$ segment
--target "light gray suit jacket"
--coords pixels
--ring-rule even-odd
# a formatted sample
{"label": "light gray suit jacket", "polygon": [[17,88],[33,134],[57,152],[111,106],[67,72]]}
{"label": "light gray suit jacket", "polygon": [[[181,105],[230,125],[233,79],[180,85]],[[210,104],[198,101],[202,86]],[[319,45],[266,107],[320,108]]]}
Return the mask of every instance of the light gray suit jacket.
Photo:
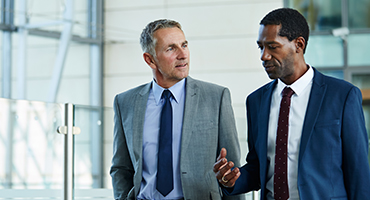
{"label": "light gray suit jacket", "polygon": [[[227,150],[227,159],[234,161],[236,166],[239,166],[240,151],[235,124],[234,116],[231,104],[230,93],[228,89],[217,85],[196,80],[188,77],[186,81],[186,92],[181,143],[180,162],[181,180],[184,199],[201,200],[239,199],[242,198],[238,196],[230,197],[223,197],[214,173],[212,169],[221,148],[225,147]],[[114,119],[114,133],[112,167],[110,172],[113,186],[115,199],[127,199],[131,200],[136,199],[139,192],[142,178],[142,160],[143,138],[143,128],[147,102],[152,83],[148,83],[117,95],[114,101],[114,110],[115,114]]]}

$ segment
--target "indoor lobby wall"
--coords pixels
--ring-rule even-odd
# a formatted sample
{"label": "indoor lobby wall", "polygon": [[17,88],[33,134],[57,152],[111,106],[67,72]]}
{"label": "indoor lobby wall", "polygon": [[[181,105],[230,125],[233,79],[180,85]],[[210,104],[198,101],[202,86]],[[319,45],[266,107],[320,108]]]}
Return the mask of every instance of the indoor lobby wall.
{"label": "indoor lobby wall", "polygon": [[[256,89],[269,81],[268,77],[262,67],[256,42],[259,28],[259,22],[263,16],[273,9],[283,6],[283,0],[191,0],[187,1],[173,0],[142,0],[138,1],[120,0],[105,1],[105,27],[104,84],[104,106],[112,107],[114,96],[119,93],[152,80],[151,70],[143,60],[139,41],[139,37],[142,30],[148,23],[157,19],[166,18],[173,19],[181,23],[186,37],[189,43],[190,55],[190,76],[194,78],[215,83],[228,87],[231,91],[232,101],[238,129],[242,152],[241,160],[244,162],[247,150],[246,139],[246,121],[245,102],[246,96]],[[112,134],[106,133],[106,154],[111,154]]]}

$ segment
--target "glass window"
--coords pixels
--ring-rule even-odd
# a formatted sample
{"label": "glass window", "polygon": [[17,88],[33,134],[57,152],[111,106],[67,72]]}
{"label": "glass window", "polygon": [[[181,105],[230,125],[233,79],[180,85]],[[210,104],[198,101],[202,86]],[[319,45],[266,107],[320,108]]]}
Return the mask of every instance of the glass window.
{"label": "glass window", "polygon": [[64,118],[62,104],[54,104],[21,100],[12,100],[0,98],[0,155],[0,189],[63,189],[63,161],[64,157],[63,146],[63,135],[56,133],[57,127],[61,125]]}
{"label": "glass window", "polygon": [[[49,101],[49,97],[53,75],[57,60],[59,44],[59,40],[50,38],[28,35],[27,38],[27,45],[25,50],[27,55],[26,60],[26,97],[28,100],[41,101]],[[90,79],[89,54],[89,45],[78,43],[71,41],[65,58],[61,79],[59,84],[56,102],[72,102],[82,104],[89,104],[89,83]],[[13,59],[12,66],[17,67],[20,58],[18,51],[14,51],[12,55]],[[17,96],[17,84],[12,84],[12,94],[15,99]],[[18,37],[13,37],[13,43],[16,45]],[[14,76],[17,77],[16,71],[14,70]]]}
{"label": "glass window", "polygon": [[294,8],[301,12],[307,20],[309,24],[311,31],[332,30],[330,29],[341,27],[342,22],[341,17],[342,19],[341,10],[341,0],[328,0],[324,1],[316,0],[288,0],[288,7]]}
{"label": "glass window", "polygon": [[328,76],[334,77],[340,79],[344,79],[344,75],[342,70],[320,70],[320,72]]}
{"label": "glass window", "polygon": [[352,77],[352,83],[361,89],[370,89],[370,74],[357,74]]}
{"label": "glass window", "polygon": [[340,67],[344,65],[342,57],[343,57],[342,39],[329,35],[316,35],[309,38],[308,44],[305,55],[306,62],[313,66],[318,68],[321,67]]}
{"label": "glass window", "polygon": [[352,28],[370,28],[370,11],[369,13],[370,7],[370,0],[358,0],[354,1],[348,1],[349,15],[349,27]]}
{"label": "glass window", "polygon": [[[65,1],[38,0],[39,1],[27,1],[27,11],[28,23],[32,25],[38,25],[39,29],[51,31],[63,31],[64,24],[60,23],[64,21],[64,13],[66,8]],[[73,1],[73,13],[72,11],[73,19],[73,24],[72,35],[78,35],[82,37],[86,37],[88,32],[88,21],[87,23],[88,15],[87,9],[88,7],[88,0],[83,1],[79,0],[80,1]],[[17,12],[14,16],[15,25],[17,25],[18,20],[18,16]],[[17,1],[15,1],[14,9],[17,9]]]}
{"label": "glass window", "polygon": [[357,34],[355,35],[353,34],[348,36],[348,62],[349,66],[359,66],[370,65],[370,61],[368,58],[368,51],[367,46],[369,46],[370,44],[370,34]]}
{"label": "glass window", "polygon": [[[111,164],[112,150],[111,152],[112,147],[113,125],[109,120],[113,120],[113,108],[105,108],[89,106],[75,105],[75,125],[81,129],[81,133],[75,137],[75,163],[74,176],[75,180],[74,184],[76,189],[97,188],[112,188],[111,181],[109,172]],[[106,118],[107,117],[106,123],[100,118],[103,111]],[[102,142],[102,146],[99,146],[98,142]],[[105,182],[101,186],[101,179]],[[102,129],[104,126],[104,132]],[[103,151],[105,153],[101,155]]]}

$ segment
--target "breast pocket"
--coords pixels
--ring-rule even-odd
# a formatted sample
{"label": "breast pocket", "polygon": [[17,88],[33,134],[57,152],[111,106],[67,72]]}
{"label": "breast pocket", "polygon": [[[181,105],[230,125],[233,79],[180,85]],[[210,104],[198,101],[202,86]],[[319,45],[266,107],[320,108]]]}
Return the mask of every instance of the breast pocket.
{"label": "breast pocket", "polygon": [[323,163],[321,164],[330,163],[334,159],[340,159],[342,155],[341,148],[342,143],[341,132],[341,126],[339,120],[328,120],[324,121],[321,121],[316,124],[310,140],[310,144],[312,147],[309,151],[319,160],[317,161]]}
{"label": "breast pocket", "polygon": [[336,126],[340,124],[340,120],[318,120],[315,126],[315,128],[325,127]]}

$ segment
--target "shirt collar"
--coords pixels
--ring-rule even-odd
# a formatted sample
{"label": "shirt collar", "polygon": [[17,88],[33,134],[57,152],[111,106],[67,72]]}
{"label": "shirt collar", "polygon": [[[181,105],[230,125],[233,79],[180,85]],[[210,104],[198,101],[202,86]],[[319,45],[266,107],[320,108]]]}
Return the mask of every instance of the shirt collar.
{"label": "shirt collar", "polygon": [[[182,98],[185,92],[185,85],[186,77],[168,89],[171,92],[176,103],[180,103],[179,102]],[[156,103],[156,105],[159,105],[162,95],[162,94],[165,89],[160,86],[153,80],[152,83],[152,88]]]}
{"label": "shirt collar", "polygon": [[279,79],[278,80],[277,89],[279,93],[280,95],[281,93],[285,87],[290,87],[298,97],[311,82],[313,78],[314,74],[312,67],[310,65],[306,65],[308,66],[308,69],[303,76],[302,76],[292,84],[291,85],[287,85]]}

